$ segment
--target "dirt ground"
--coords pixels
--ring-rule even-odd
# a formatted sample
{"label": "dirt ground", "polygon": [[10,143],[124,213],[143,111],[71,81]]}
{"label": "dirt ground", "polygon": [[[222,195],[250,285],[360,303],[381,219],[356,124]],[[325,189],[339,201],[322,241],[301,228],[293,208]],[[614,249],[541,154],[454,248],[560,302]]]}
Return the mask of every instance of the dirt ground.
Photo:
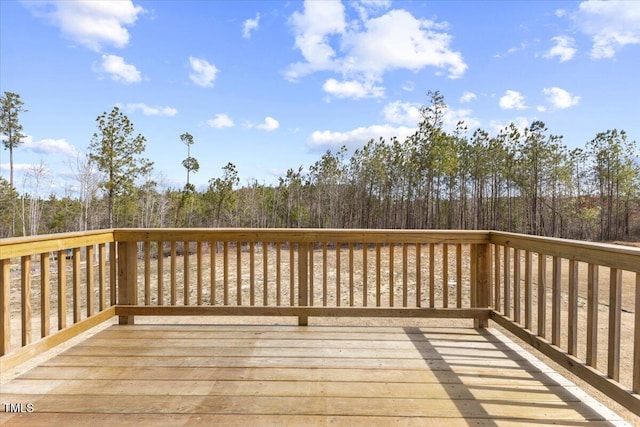
{"label": "dirt ground", "polygon": [[[366,302],[368,306],[402,306],[406,298],[407,306],[416,306],[416,246],[407,245],[405,268],[403,246],[395,246],[392,262],[389,255],[389,247],[382,247],[380,269],[376,270],[376,250],[372,246],[366,250],[367,267],[365,271],[363,247],[354,247],[352,257],[348,246],[342,245],[339,260],[334,247],[327,250],[326,273],[323,267],[323,251],[319,248],[314,249],[313,289],[310,295],[315,306],[350,306],[362,306],[365,300],[363,271],[367,272]],[[254,261],[254,287],[251,286],[250,255],[247,247],[241,250],[239,283],[235,248],[229,248],[227,291],[223,281],[224,253],[215,254],[215,273],[213,302],[218,305],[225,303],[225,292],[230,305],[249,305],[252,299],[256,305],[262,305],[265,296],[262,246],[256,246]],[[292,295],[290,291],[294,282],[293,300],[298,301],[295,289],[297,257],[283,246],[280,255],[280,281],[277,272],[277,254],[275,248],[269,248],[267,256],[267,305],[277,305],[279,296],[281,305],[288,305]],[[436,245],[434,255],[433,305],[455,307],[459,288],[456,279],[455,245],[448,248],[448,278],[445,284],[443,277],[443,245]],[[609,268],[599,267],[598,351],[598,370],[606,372],[608,324]],[[533,349],[520,344],[633,424],[640,426],[640,419]],[[586,351],[587,265],[579,262],[578,339],[578,357],[584,361]],[[137,323],[159,322],[234,323],[239,322],[296,324],[296,318],[217,318],[138,318]],[[622,331],[633,331],[635,307],[635,273],[623,272],[623,297]],[[373,325],[406,324],[407,320],[364,318],[310,318],[310,324],[323,325],[342,325],[346,324]],[[38,263],[34,261],[32,277],[32,337],[37,338],[40,333],[40,292]],[[14,278],[11,290],[12,314],[12,345],[17,348],[20,342],[20,290],[19,277]],[[633,353],[633,339],[623,339],[621,343],[620,378],[624,386],[631,388]],[[429,283],[430,269],[428,244],[421,249],[421,291],[420,306],[427,307],[431,305]],[[561,348],[567,344],[568,283],[568,261],[563,259],[562,272],[561,320],[562,326]],[[202,261],[202,303],[207,305],[212,303],[210,256],[206,247]],[[197,264],[194,245],[188,259],[189,280],[188,291],[190,304],[196,304],[198,293]],[[77,338],[13,370],[2,373],[2,382],[6,381],[38,363],[42,357],[51,357],[84,338]],[[461,294],[462,306],[469,307],[469,247],[465,245],[463,251]],[[184,299],[184,256],[177,256],[175,260],[176,303],[182,306]],[[537,255],[532,253],[532,329],[537,333]],[[163,260],[162,276],[164,305],[171,302],[171,258],[166,256]],[[57,330],[57,273],[52,262],[51,293],[51,331]],[[156,258],[150,262],[150,292],[147,297],[153,306],[158,302],[158,266]],[[547,338],[551,333],[551,257],[547,257],[547,324],[546,328]],[[426,319],[419,320],[420,326],[447,326],[465,324],[472,326],[472,320]],[[144,260],[138,265],[138,301],[145,302],[145,279]],[[71,269],[67,274],[67,323],[72,325]],[[521,315],[524,323],[524,251],[521,251]],[[516,338],[492,323],[490,327],[495,327],[518,343]],[[86,285],[81,288],[81,300],[86,301]],[[97,311],[98,292],[94,285],[93,293]],[[112,321],[93,329],[91,333],[109,326]],[[513,275],[511,275],[511,296],[514,292]],[[378,274],[380,278],[380,290],[376,285]],[[504,299],[500,300],[500,308],[504,308]],[[292,260],[294,268],[293,273],[289,266]],[[86,317],[86,307],[81,314]],[[407,291],[403,291],[406,279]]]}

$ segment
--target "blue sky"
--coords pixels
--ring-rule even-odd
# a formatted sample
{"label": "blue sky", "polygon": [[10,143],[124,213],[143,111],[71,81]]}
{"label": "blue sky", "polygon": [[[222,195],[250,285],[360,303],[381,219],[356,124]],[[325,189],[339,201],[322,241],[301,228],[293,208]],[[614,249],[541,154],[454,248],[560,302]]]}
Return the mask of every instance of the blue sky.
{"label": "blue sky", "polygon": [[[197,1],[41,1],[33,2],[1,1],[0,6],[0,90],[20,93],[28,111],[20,117],[28,139],[15,153],[16,187],[22,192],[30,186],[23,176],[40,164],[47,172],[38,192],[73,193],[78,185],[74,175],[77,156],[83,157],[94,133],[96,116],[118,104],[148,141],[146,156],[155,163],[154,179],[166,187],[182,188],[187,177],[181,162],[188,154],[178,135],[188,131],[196,139],[191,152],[202,168],[190,180],[201,190],[229,162],[236,164],[243,184],[252,179],[272,184],[289,168],[308,167],[325,151],[345,145],[352,151],[372,138],[398,136],[401,140],[414,130],[419,119],[417,107],[428,102],[427,90],[440,90],[449,106],[445,120],[451,130],[458,120],[465,120],[470,130],[480,127],[494,133],[512,121],[523,128],[534,120],[544,120],[552,134],[564,135],[564,143],[571,148],[583,146],[599,132],[614,128],[626,130],[630,139],[640,142],[640,2],[464,1],[410,2],[372,1],[251,2]],[[9,151],[0,151],[0,174],[9,178]]]}

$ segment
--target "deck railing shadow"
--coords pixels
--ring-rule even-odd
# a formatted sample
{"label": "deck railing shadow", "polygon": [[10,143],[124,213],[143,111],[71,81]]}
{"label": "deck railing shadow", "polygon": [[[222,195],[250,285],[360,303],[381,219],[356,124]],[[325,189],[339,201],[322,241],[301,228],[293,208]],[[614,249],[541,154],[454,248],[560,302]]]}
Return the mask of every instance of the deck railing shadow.
{"label": "deck railing shadow", "polygon": [[[296,316],[300,325],[306,325],[311,317],[381,317],[473,319],[474,327],[482,329],[492,320],[635,413],[640,414],[640,248],[485,231],[424,230],[229,229],[113,229],[0,240],[0,365],[4,371],[117,315],[120,324],[134,324],[136,316],[224,315],[245,316]],[[598,333],[604,323],[606,333]]]}

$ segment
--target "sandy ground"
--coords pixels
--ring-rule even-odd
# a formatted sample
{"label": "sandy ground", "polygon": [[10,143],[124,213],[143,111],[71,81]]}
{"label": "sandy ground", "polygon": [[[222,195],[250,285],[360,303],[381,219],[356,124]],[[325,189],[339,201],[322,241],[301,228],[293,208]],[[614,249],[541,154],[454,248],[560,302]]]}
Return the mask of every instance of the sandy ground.
{"label": "sandy ground", "polygon": [[[313,305],[335,306],[338,299],[341,306],[362,306],[364,298],[362,286],[364,266],[363,248],[354,248],[352,258],[348,246],[341,246],[339,261],[334,248],[327,250],[326,291],[324,285],[323,253],[321,249],[314,250],[313,289]],[[375,306],[379,299],[381,306],[402,306],[406,295],[408,306],[416,306],[416,259],[415,248],[408,245],[406,266],[408,289],[404,294],[405,267],[402,246],[395,246],[392,263],[388,247],[382,247],[380,270],[376,271],[376,250],[372,247],[367,250],[367,306]],[[229,304],[235,305],[239,299],[244,306],[250,304],[252,288],[256,305],[262,305],[264,296],[263,257],[261,247],[256,247],[254,262],[254,287],[251,286],[250,257],[247,248],[242,248],[240,266],[240,286],[237,279],[236,248],[229,248],[227,296]],[[270,248],[267,259],[268,271],[266,292],[268,305],[277,305],[279,289],[281,305],[288,305],[290,299],[291,273],[289,265],[292,258],[288,248],[283,246],[280,253],[281,265],[279,286],[276,265],[277,256],[275,248]],[[455,247],[451,245],[448,250],[448,279],[445,287],[443,279],[442,246],[436,244],[433,265],[435,307],[443,307],[446,298],[449,307],[455,307],[457,298]],[[607,356],[609,271],[601,266],[599,274],[598,368],[605,373]],[[296,318],[241,318],[237,317],[175,318],[138,318],[136,323],[241,323],[264,324],[296,324]],[[533,349],[524,347],[633,424],[640,426],[640,419]],[[115,318],[14,369],[2,373],[1,382],[5,382],[93,334],[115,323]],[[578,357],[584,360],[586,349],[586,265],[579,263],[578,338]],[[634,327],[635,274],[623,272],[623,298],[622,331],[632,331]],[[311,318],[308,323],[318,325],[330,324],[373,325],[407,324],[407,319],[331,318]],[[11,291],[12,311],[12,343],[14,349],[20,345],[20,288],[19,277],[14,278]],[[34,339],[40,336],[40,292],[38,263],[34,261],[32,295],[32,335]],[[623,339],[621,345],[621,383],[630,388],[632,375],[633,340]],[[428,245],[421,250],[421,306],[429,307],[429,260]],[[215,304],[223,304],[225,292],[223,276],[224,258],[221,252],[215,255]],[[562,329],[561,346],[567,345],[567,302],[568,264],[565,259],[562,270]],[[207,305],[211,303],[211,280],[210,257],[206,248],[202,263],[202,302]],[[464,246],[463,251],[461,298],[463,307],[469,307],[469,276],[468,247]],[[189,271],[188,291],[190,304],[195,304],[198,294],[196,257],[193,253],[188,259]],[[184,257],[178,256],[175,260],[176,303],[182,306],[184,298]],[[148,297],[152,305],[158,303],[158,261],[152,258],[150,266],[150,292]],[[57,273],[52,262],[51,314],[51,331],[57,330]],[[169,304],[171,296],[171,257],[163,259],[163,288],[164,304]],[[537,330],[537,258],[534,253],[532,279],[533,301],[532,319],[533,331]],[[547,337],[551,335],[551,259],[547,256]],[[472,320],[420,319],[420,326],[472,325]],[[72,275],[69,269],[67,289],[67,323],[72,325]],[[140,260],[138,301],[145,302],[145,284],[144,262]],[[521,281],[521,315],[524,322],[524,285]],[[81,288],[82,301],[86,300],[86,285]],[[93,292],[97,311],[98,290],[94,287]],[[521,260],[521,273],[524,281],[525,265]],[[376,286],[376,275],[380,276],[380,292]],[[293,265],[297,266],[297,257],[293,254]],[[517,338],[498,328],[517,342]],[[353,263],[353,280],[349,272]],[[294,284],[297,279],[294,266]],[[505,307],[503,298],[499,307]],[[81,315],[86,317],[86,307]],[[510,285],[513,296],[513,281]]]}

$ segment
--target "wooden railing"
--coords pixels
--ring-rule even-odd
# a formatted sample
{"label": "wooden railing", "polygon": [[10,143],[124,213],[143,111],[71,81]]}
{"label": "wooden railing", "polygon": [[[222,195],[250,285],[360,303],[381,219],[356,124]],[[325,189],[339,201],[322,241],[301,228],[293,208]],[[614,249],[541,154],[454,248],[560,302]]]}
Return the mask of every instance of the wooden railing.
{"label": "wooden railing", "polygon": [[[211,315],[297,316],[300,325],[306,325],[311,316],[473,318],[475,327],[486,327],[490,318],[639,415],[640,411],[640,249],[635,248],[485,231],[344,230],[290,229],[120,229],[0,240],[0,300],[2,369],[3,370],[117,315],[121,324],[132,324],[136,316]],[[33,333],[39,326],[41,339],[31,343]],[[52,324],[56,324],[59,332],[51,333]]]}

